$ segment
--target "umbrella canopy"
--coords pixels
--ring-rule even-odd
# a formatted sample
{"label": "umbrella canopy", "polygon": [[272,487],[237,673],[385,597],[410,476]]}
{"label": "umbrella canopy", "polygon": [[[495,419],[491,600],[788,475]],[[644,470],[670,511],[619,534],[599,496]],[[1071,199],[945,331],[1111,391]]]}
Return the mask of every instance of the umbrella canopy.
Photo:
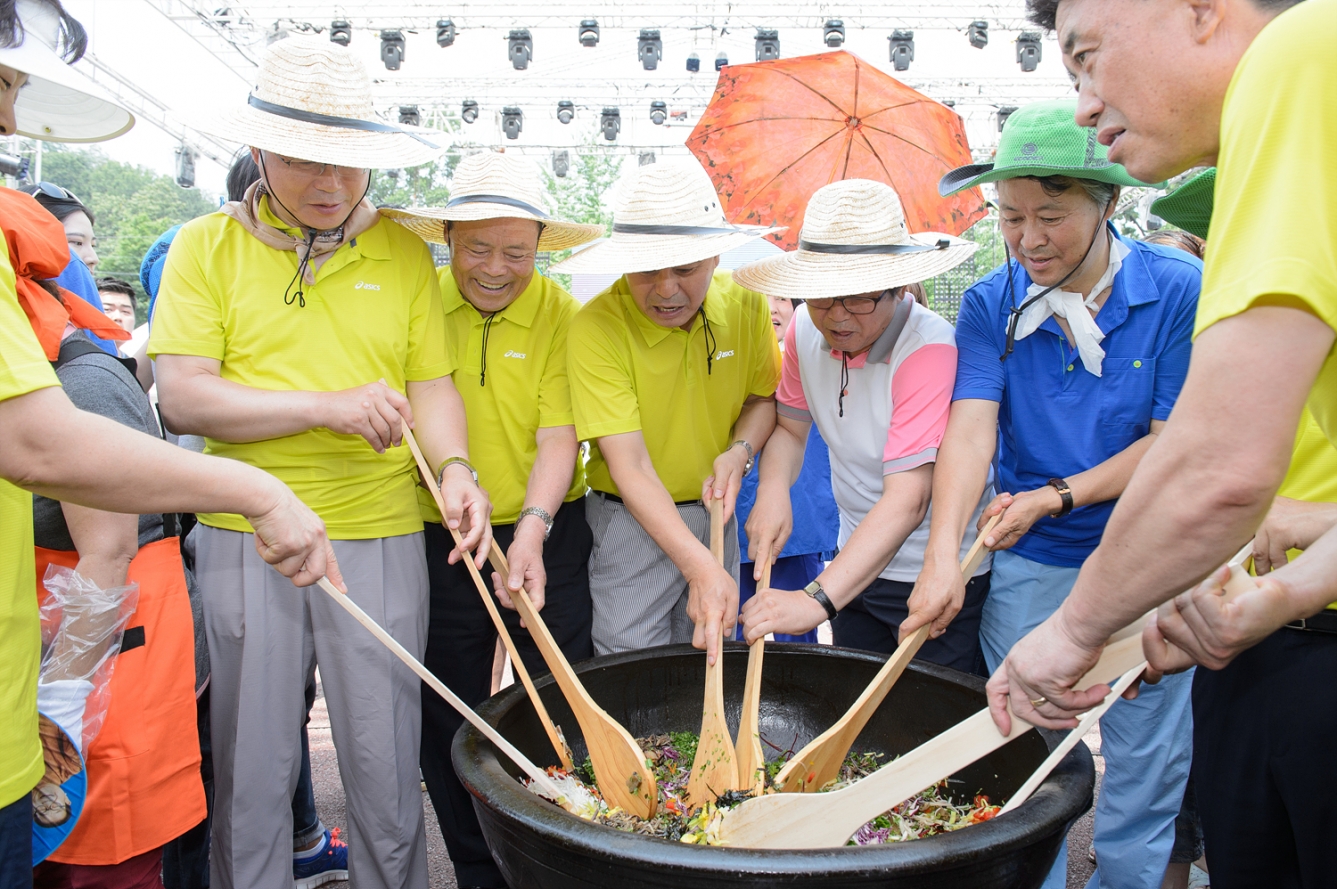
{"label": "umbrella canopy", "polygon": [[884,182],[896,190],[903,203],[907,225],[913,233],[932,231],[958,235],[986,214],[985,201],[977,187],[943,199],[936,186],[943,173],[972,161],[961,118],[953,110],[903,84],[847,51],[836,52],[723,68],[712,101],[685,144],[711,175],[730,221],[737,224],[787,225],[787,231],[766,236],[785,249],[795,249],[809,197],[820,187],[842,179],[861,178]]}

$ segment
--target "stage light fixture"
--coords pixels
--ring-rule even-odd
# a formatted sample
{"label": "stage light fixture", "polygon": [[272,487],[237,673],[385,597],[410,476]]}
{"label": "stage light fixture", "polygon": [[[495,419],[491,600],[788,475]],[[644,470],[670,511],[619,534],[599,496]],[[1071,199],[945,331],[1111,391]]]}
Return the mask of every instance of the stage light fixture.
{"label": "stage light fixture", "polygon": [[778,59],[780,55],[780,44],[777,30],[773,29],[757,28],[755,34],[756,61],[764,61]]}
{"label": "stage light fixture", "polygon": [[652,151],[643,151],[638,154],[638,166],[645,166],[653,164],[656,162],[656,154]]}
{"label": "stage light fixture", "polygon": [[574,103],[570,100],[560,100],[557,106],[557,118],[561,124],[570,124],[574,118],[575,108]]}
{"label": "stage light fixture", "polygon": [[1016,40],[1016,58],[1022,72],[1034,72],[1042,58],[1041,43],[1041,36],[1040,32],[1029,31],[1020,33]]}
{"label": "stage light fixture", "polygon": [[837,48],[841,46],[845,40],[846,34],[843,21],[838,19],[830,19],[825,23],[823,36],[826,46],[833,48]]}
{"label": "stage light fixture", "polygon": [[715,60],[715,71],[720,71],[729,64],[727,54],[722,51],[717,53]]}
{"label": "stage light fixture", "polygon": [[645,70],[656,70],[658,63],[662,58],[662,41],[659,29],[641,29],[638,38],[638,56]]}
{"label": "stage light fixture", "polygon": [[655,100],[650,103],[650,110],[649,115],[652,122],[656,125],[663,125],[667,119],[668,111],[666,102],[662,100]]}
{"label": "stage light fixture", "polygon": [[952,99],[946,99],[941,102],[944,106],[955,109],[956,104],[956,100]]}
{"label": "stage light fixture", "polygon": [[436,24],[436,41],[439,47],[444,48],[453,45],[457,36],[457,30],[451,19],[439,19]]}
{"label": "stage light fixture", "polygon": [[578,39],[580,44],[585,47],[594,47],[599,43],[600,37],[600,30],[597,20],[593,19],[586,19],[581,21],[578,30]]}
{"label": "stage light fixture", "polygon": [[1007,105],[998,107],[997,113],[999,133],[1003,131],[1007,121],[1012,114],[1018,110],[1018,106]]}
{"label": "stage light fixture", "polygon": [[988,22],[983,20],[978,20],[971,23],[967,29],[967,35],[970,45],[976,48],[981,49],[987,46],[989,40],[988,27]]}
{"label": "stage light fixture", "polygon": [[911,30],[895,29],[889,37],[890,47],[890,60],[893,64],[894,70],[899,71],[908,70],[914,58],[914,32]]}
{"label": "stage light fixture", "polygon": [[689,72],[696,73],[700,71],[700,57],[695,51],[689,54],[686,60],[686,70]]}
{"label": "stage light fixture", "polygon": [[601,113],[600,124],[601,131],[604,137],[607,141],[615,141],[620,131],[620,110],[615,107],[604,107]]}
{"label": "stage light fixture", "polygon": [[0,174],[13,178],[21,182],[28,178],[30,162],[28,158],[15,155],[0,153]]}
{"label": "stage light fixture", "polygon": [[479,115],[479,103],[475,100],[469,99],[463,101],[461,108],[461,118],[464,123],[471,124],[477,120]]}
{"label": "stage light fixture", "polygon": [[419,106],[415,105],[403,105],[399,107],[399,113],[398,120],[401,125],[417,127],[421,125],[421,116]]}
{"label": "stage light fixture", "polygon": [[382,30],[380,34],[381,42],[381,59],[387,70],[399,70],[404,59],[405,53],[405,39],[401,30]]}
{"label": "stage light fixture", "polygon": [[345,20],[336,20],[331,23],[330,30],[330,41],[346,47],[350,44],[352,35],[352,29],[350,23]]}
{"label": "stage light fixture", "polygon": [[564,149],[554,151],[552,157],[552,164],[554,173],[557,178],[565,178],[569,172],[570,160],[568,151]]}
{"label": "stage light fixture", "polygon": [[502,128],[508,140],[517,140],[523,128],[523,112],[521,108],[514,106],[507,106],[502,109]]}
{"label": "stage light fixture", "polygon": [[514,70],[526,70],[533,55],[533,43],[529,29],[514,29],[508,33],[508,54]]}
{"label": "stage light fixture", "polygon": [[193,188],[195,184],[195,160],[196,152],[184,143],[175,149],[176,163],[175,182],[182,188],[186,189]]}

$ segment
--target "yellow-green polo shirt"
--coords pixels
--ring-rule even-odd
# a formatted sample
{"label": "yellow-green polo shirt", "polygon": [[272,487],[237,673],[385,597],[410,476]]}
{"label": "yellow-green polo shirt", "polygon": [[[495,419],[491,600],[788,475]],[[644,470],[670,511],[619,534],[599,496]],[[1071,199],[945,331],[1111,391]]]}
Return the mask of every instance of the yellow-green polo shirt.
{"label": "yellow-green polo shirt", "polygon": [[[515,523],[524,505],[528,480],[537,457],[538,429],[574,425],[567,368],[567,335],[570,324],[581,305],[559,285],[537,273],[515,301],[487,319],[462,296],[449,266],[439,269],[448,350],[459,363],[452,376],[466,408],[470,459],[493,503],[493,524]],[[565,502],[577,500],[586,492],[585,468],[578,456]],[[441,517],[429,493],[419,490],[424,521],[438,523]]]}
{"label": "yellow-green polo shirt", "polygon": [[[43,775],[44,767],[37,729],[36,697],[41,635],[35,588],[31,494],[0,479],[0,729],[0,809],[27,795]],[[15,280],[4,237],[0,234],[0,402],[59,384],[17,298]]]}
{"label": "yellow-green polo shirt", "polygon": [[619,493],[597,444],[597,438],[640,430],[657,474],[675,501],[698,500],[704,480],[712,473],[714,459],[732,443],[734,426],[748,396],[773,396],[780,377],[780,355],[765,296],[735,284],[729,271],[716,272],[703,305],[713,338],[714,351],[708,372],[706,337],[700,313],[694,318],[690,331],[659,326],[636,307],[624,276],[584,306],[571,324],[568,361],[577,435],[592,442],[587,476],[592,489],[614,494]]}
{"label": "yellow-green polo shirt", "polygon": [[[304,287],[305,305],[285,304],[285,291],[298,269],[297,253],[269,248],[227,215],[218,212],[187,223],[172,242],[163,275],[150,342],[150,355],[179,354],[220,359],[222,379],[263,390],[338,391],[384,379],[391,388],[404,393],[408,381],[425,381],[448,376],[456,368],[446,346],[445,326],[435,268],[426,245],[410,231],[383,219],[329,257],[316,272],[316,284]],[[206,438],[206,453],[241,460],[276,475],[325,521],[331,539],[365,539],[421,532],[413,457],[406,446],[378,455],[362,436],[337,434],[320,428],[284,437],[249,443],[230,443]],[[240,515],[203,513],[198,518],[209,526],[238,531],[253,530]],[[261,200],[262,220],[283,228]]]}

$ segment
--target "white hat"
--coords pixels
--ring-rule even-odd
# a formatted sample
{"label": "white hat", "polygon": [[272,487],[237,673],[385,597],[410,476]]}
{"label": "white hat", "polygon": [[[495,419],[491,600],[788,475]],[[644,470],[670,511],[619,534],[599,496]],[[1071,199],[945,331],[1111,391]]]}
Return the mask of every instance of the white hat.
{"label": "white hat", "polygon": [[684,266],[714,257],[764,235],[783,230],[785,228],[732,224],[725,218],[718,195],[707,173],[694,158],[683,158],[638,167],[622,181],[610,238],[575,254],[552,267],[551,272],[621,274]]}
{"label": "white hat", "polygon": [[18,134],[46,141],[65,142],[95,142],[110,139],[130,130],[135,118],[95,84],[68,64],[58,50],[62,42],[62,18],[53,6],[33,0],[18,0],[15,11],[23,27],[19,46],[0,48],[0,63],[28,75],[28,82],[19,92],[14,106]]}
{"label": "white hat", "polygon": [[769,295],[791,299],[832,298],[879,291],[928,279],[961,264],[975,252],[977,244],[940,233],[909,234],[905,224],[902,205],[894,188],[873,180],[850,179],[831,183],[817,190],[808,202],[797,250],[757,261],[735,270],[732,277],[742,286]]}
{"label": "white hat", "polygon": [[434,160],[446,150],[448,136],[430,129],[385,123],[375,114],[371,92],[371,80],[362,62],[346,48],[314,36],[292,36],[272,44],[262,53],[257,83],[244,106],[192,121],[194,127],[221,138],[298,159],[349,167],[378,169],[416,166]]}
{"label": "white hat", "polygon": [[602,225],[577,223],[553,219],[548,212],[546,192],[541,170],[537,164],[520,156],[486,151],[470,155],[462,160],[455,171],[451,186],[451,198],[444,208],[395,209],[382,207],[381,214],[407,228],[429,242],[446,244],[446,222],[476,221],[503,218],[528,219],[543,224],[537,248],[541,251],[559,251],[595,240],[605,233]]}

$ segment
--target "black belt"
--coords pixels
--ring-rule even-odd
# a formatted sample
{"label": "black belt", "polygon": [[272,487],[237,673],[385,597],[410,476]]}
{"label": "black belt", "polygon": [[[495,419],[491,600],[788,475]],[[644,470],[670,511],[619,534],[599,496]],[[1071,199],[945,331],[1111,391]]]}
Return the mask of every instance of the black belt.
{"label": "black belt", "polygon": [[1284,628],[1302,631],[1337,635],[1337,612],[1326,609],[1310,617],[1290,622]]}
{"label": "black belt", "polygon": [[[620,497],[613,494],[592,489],[592,493],[597,494],[607,500],[620,504],[625,504],[625,501]],[[681,507],[698,505],[702,504],[701,498],[687,501],[675,501],[675,506]]]}

